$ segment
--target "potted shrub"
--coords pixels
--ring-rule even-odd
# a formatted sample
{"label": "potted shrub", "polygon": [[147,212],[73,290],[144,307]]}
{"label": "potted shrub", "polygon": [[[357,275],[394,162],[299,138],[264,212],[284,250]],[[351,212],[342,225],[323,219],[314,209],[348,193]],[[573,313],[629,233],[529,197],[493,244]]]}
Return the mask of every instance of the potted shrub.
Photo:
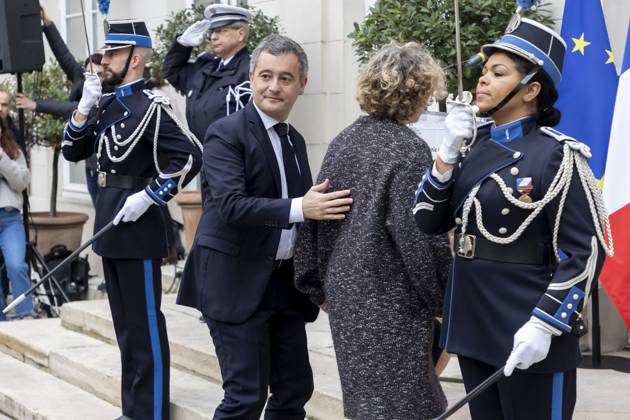
{"label": "potted shrub", "polygon": [[[30,239],[36,239],[38,250],[43,254],[48,253],[53,245],[63,244],[70,250],[78,249],[81,240],[83,227],[88,218],[87,214],[75,212],[57,211],[57,204],[59,160],[64,127],[67,119],[47,114],[34,112],[26,118],[25,137],[28,147],[37,146],[50,147],[53,153],[49,210],[41,212],[30,212]],[[42,71],[24,75],[24,87],[25,95],[29,97],[62,100],[68,100],[68,83],[64,73],[57,62],[51,62],[43,67]]]}
{"label": "potted shrub", "polygon": [[[183,33],[186,28],[193,23],[204,18],[203,13],[205,6],[201,5],[196,5],[189,8],[183,9],[173,13],[166,19],[165,23],[156,28],[156,46],[152,61],[155,65],[150,66],[152,82],[161,87],[165,82],[163,78],[161,66],[170,47],[177,35]],[[174,198],[181,208],[184,227],[185,245],[188,251],[192,243],[201,214],[201,193],[197,191],[182,191]],[[250,6],[244,6],[251,9],[252,15],[248,44],[248,48],[251,52],[265,36],[279,31],[278,17],[268,17],[259,10],[255,10]],[[207,47],[207,42],[193,50],[193,57],[205,51]]]}

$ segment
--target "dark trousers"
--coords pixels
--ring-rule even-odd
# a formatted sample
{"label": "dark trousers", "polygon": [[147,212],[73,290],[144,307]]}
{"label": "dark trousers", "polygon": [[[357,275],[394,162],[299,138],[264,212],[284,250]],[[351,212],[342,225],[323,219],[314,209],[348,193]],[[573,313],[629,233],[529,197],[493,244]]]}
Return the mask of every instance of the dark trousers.
{"label": "dark trousers", "polygon": [[121,355],[122,374],[121,379],[121,389],[122,411],[124,415],[135,420],[165,420],[169,418],[169,369],[170,359],[165,319],[160,310],[161,300],[161,260],[112,259],[103,257],[103,265],[109,302],[116,335]]}
{"label": "dark trousers", "polygon": [[[304,317],[294,304],[295,292],[292,285],[292,269],[289,263],[273,272],[260,307],[251,318],[241,324],[229,324],[206,318],[215,347],[221,370],[223,380],[224,398],[214,414],[214,419],[258,420],[266,403],[265,420],[283,420],[304,419],[305,413],[304,406],[313,393],[313,378],[308,356]],[[268,388],[271,394],[267,402]]]}
{"label": "dark trousers", "polygon": [[[516,369],[510,377],[501,379],[469,403],[472,420],[571,420],[576,400],[576,370],[551,373],[530,373]],[[498,369],[474,359],[459,356],[458,358],[467,393]]]}

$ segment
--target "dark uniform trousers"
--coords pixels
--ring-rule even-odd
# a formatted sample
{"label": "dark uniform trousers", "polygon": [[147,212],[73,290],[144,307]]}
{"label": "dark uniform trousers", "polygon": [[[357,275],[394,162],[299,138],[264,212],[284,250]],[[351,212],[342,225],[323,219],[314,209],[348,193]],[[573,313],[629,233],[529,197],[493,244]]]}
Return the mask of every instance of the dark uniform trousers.
{"label": "dark uniform trousers", "polygon": [[[312,372],[308,357],[304,316],[295,304],[298,291],[292,286],[293,270],[292,260],[287,260],[273,270],[261,303],[257,311],[245,323],[235,324],[219,322],[206,317],[221,369],[225,394],[223,400],[215,412],[214,419],[258,420],[266,402],[265,420],[283,420],[304,419],[305,415],[304,406],[313,393]],[[267,389],[272,392],[267,402]]]}
{"label": "dark uniform trousers", "polygon": [[152,419],[168,419],[169,401],[169,367],[170,363],[168,342],[165,319],[160,309],[161,301],[161,259],[123,259],[103,258],[103,265],[108,297],[118,344],[120,349],[122,370],[121,383],[122,410],[124,415],[135,420]]}
{"label": "dark uniform trousers", "polygon": [[[503,378],[479,395],[468,404],[473,419],[494,420],[571,420],[576,400],[576,369],[550,373],[531,373],[516,369],[510,377]],[[478,385],[494,373],[497,368],[477,360],[462,356],[457,356],[463,376],[466,392],[470,392]]]}

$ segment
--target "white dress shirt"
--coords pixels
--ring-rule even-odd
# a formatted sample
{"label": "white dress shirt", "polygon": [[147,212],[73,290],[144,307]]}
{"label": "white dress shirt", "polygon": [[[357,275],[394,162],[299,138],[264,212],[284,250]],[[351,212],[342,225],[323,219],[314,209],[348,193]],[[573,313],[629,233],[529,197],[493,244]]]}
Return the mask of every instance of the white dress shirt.
{"label": "white dress shirt", "polygon": [[[283,160],[281,140],[273,127],[280,122],[260,110],[252,100],[253,104],[261,119],[269,137],[275,154],[279,169],[281,181],[281,192],[282,198],[288,198],[288,190]],[[293,257],[295,244],[297,237],[297,229],[294,225],[291,229],[282,229],[276,257],[277,260],[289,259]],[[304,217],[302,207],[302,197],[291,199],[291,205],[288,223],[304,222]],[[300,170],[298,162],[298,170]]]}

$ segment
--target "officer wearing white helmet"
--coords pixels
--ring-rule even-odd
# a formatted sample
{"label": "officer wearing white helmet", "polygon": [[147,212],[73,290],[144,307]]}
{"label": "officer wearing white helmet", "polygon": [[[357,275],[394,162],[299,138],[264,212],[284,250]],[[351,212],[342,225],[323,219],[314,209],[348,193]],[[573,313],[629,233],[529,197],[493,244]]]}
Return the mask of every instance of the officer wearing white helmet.
{"label": "officer wearing white helmet", "polygon": [[[248,38],[250,13],[247,9],[226,5],[214,4],[207,7],[204,13],[205,19],[194,23],[175,39],[166,56],[162,67],[165,79],[186,97],[186,115],[189,127],[196,137],[203,140],[208,126],[215,121],[241,109],[249,100],[251,93],[249,86],[249,72],[250,54],[246,47]],[[209,45],[213,53],[206,52],[199,56],[192,64],[189,60],[193,48],[202,44],[210,30]]]}

